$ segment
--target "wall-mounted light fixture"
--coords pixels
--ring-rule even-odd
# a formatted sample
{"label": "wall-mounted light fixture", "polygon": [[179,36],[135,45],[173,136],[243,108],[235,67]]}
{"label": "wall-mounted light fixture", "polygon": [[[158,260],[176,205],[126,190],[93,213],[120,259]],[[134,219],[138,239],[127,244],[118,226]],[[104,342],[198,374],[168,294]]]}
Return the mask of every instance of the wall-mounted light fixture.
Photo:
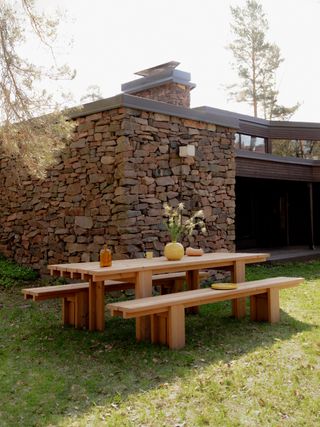
{"label": "wall-mounted light fixture", "polygon": [[195,146],[193,145],[187,145],[185,146],[180,146],[179,149],[179,156],[182,157],[194,157],[195,155]]}

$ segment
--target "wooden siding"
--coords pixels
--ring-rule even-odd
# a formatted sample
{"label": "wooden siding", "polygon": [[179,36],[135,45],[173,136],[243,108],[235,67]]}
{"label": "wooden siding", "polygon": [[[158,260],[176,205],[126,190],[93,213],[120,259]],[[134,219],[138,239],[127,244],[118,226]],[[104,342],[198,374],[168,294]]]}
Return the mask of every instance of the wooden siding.
{"label": "wooden siding", "polygon": [[253,122],[239,120],[239,132],[244,134],[261,137],[270,138],[270,129],[269,125],[257,123],[253,123]]}
{"label": "wooden siding", "polygon": [[320,162],[296,159],[278,158],[264,154],[263,155],[255,153],[245,153],[239,150],[238,149],[236,156],[236,176],[241,177],[278,180],[284,180],[306,182],[320,182]]}

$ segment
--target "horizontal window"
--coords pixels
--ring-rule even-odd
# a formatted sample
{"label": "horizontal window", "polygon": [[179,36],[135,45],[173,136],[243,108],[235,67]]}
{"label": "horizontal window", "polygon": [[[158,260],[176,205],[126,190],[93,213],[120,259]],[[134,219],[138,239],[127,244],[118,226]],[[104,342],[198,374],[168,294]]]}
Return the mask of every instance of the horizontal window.
{"label": "horizontal window", "polygon": [[254,136],[243,134],[236,133],[235,136],[235,148],[240,149],[257,152],[264,153],[266,152],[266,142],[265,138]]}
{"label": "horizontal window", "polygon": [[296,157],[300,158],[309,159],[320,160],[320,141],[314,140],[303,140],[293,139],[289,140],[285,139],[271,139],[272,147],[272,154],[281,156]]}

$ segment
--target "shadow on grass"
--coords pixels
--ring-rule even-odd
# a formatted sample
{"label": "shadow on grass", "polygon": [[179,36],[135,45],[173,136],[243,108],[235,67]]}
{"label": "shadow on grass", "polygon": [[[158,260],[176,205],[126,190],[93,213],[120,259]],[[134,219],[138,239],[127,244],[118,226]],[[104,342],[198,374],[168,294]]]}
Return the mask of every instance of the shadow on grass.
{"label": "shadow on grass", "polygon": [[253,323],[246,319],[241,321],[230,318],[230,303],[220,303],[202,307],[199,315],[186,317],[186,347],[179,351],[171,351],[164,347],[135,342],[135,333],[134,320],[125,320],[117,318],[107,318],[105,333],[89,333],[59,326],[60,318],[60,305],[55,301],[34,305],[23,305],[19,294],[18,304],[14,307],[3,308],[0,313],[2,327],[0,331],[0,374],[1,378],[0,397],[1,402],[0,415],[4,426],[22,426],[28,425],[43,426],[56,423],[71,415],[80,416],[90,410],[93,405],[117,405],[126,399],[129,395],[142,392],[172,381],[189,376],[191,372],[201,366],[222,361],[226,363],[258,348],[270,346],[276,341],[289,339],[294,334],[312,329],[312,325],[297,320],[282,311],[280,324]]}

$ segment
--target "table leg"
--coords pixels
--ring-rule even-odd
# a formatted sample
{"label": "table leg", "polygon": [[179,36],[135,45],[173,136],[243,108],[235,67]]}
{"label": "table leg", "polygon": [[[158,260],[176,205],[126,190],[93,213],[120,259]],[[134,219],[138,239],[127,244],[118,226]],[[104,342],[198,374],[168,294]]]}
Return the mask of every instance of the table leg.
{"label": "table leg", "polygon": [[100,282],[96,282],[96,330],[100,331],[104,331],[105,329],[105,295],[104,282],[102,281],[98,281]]}
{"label": "table leg", "polygon": [[[197,270],[186,271],[186,277],[188,291],[189,290],[199,289],[200,284],[199,279],[199,271]],[[187,309],[186,312],[189,314],[198,314],[199,312],[199,308],[198,306],[194,306]]]}
{"label": "table leg", "polygon": [[[240,298],[232,300],[232,315],[237,318],[240,319],[240,318],[244,318],[246,314],[246,298]],[[239,261],[235,261],[237,262],[234,262],[233,269],[231,273],[231,277],[233,282],[235,283],[244,282],[245,280],[245,263]]]}
{"label": "table leg", "polygon": [[90,331],[94,331],[96,327],[96,283],[92,281],[91,277],[89,280],[89,329]]}
{"label": "table leg", "polygon": [[102,332],[105,328],[105,315],[104,292],[104,282],[93,282],[91,278],[89,280],[89,330],[92,331],[97,330]]}
{"label": "table leg", "polygon": [[[152,271],[141,271],[136,273],[135,284],[135,298],[141,298],[148,297],[152,296]],[[150,316],[144,316],[136,319],[136,338],[138,341],[145,340],[150,340],[151,336]]]}

